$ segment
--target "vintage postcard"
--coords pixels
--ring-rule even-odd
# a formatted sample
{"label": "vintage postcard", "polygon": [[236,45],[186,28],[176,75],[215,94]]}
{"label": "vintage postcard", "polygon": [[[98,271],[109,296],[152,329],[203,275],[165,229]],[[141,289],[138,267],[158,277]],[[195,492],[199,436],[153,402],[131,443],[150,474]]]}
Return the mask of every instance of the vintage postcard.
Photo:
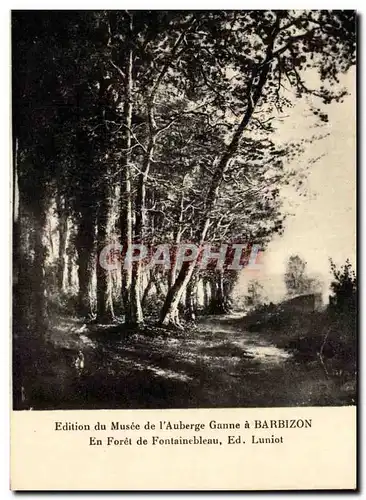
{"label": "vintage postcard", "polygon": [[13,193],[11,488],[17,490],[356,490],[357,323],[356,214],[356,12],[348,10],[120,10],[15,10],[11,12]]}

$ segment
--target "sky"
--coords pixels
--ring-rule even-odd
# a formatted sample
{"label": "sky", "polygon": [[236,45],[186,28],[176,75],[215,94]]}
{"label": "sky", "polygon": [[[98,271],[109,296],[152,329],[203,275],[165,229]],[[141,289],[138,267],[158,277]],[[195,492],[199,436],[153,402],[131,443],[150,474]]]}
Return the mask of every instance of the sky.
{"label": "sky", "polygon": [[[244,293],[249,279],[256,279],[261,282],[269,299],[275,301],[281,299],[285,292],[283,277],[286,263],[290,255],[297,254],[307,261],[307,268],[310,275],[320,275],[324,283],[324,299],[328,294],[328,288],[330,280],[329,267],[329,256],[339,265],[342,265],[348,257],[355,266],[356,230],[356,72],[352,68],[346,75],[342,75],[341,83],[349,92],[342,102],[322,105],[322,109],[328,113],[329,121],[318,128],[314,128],[315,122],[304,102],[298,102],[278,128],[278,133],[281,140],[287,141],[303,137],[308,138],[318,132],[327,136],[307,144],[305,154],[288,167],[300,170],[310,164],[303,190],[298,192],[292,187],[282,189],[281,194],[284,200],[284,210],[292,213],[286,220],[284,234],[273,238],[262,256],[263,268],[259,271],[243,271],[237,286],[237,293]],[[308,162],[313,158],[320,158],[313,164]]]}

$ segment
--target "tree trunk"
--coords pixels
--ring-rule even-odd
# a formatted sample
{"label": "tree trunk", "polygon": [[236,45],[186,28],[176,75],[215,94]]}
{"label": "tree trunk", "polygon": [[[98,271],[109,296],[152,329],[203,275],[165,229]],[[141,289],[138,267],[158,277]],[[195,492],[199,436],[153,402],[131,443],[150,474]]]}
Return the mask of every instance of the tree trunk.
{"label": "tree trunk", "polygon": [[169,290],[161,312],[160,320],[161,324],[166,326],[171,324],[174,326],[181,327],[179,319],[179,311],[178,306],[194,271],[195,265],[195,261],[184,263],[179,273],[173,286]]}
{"label": "tree trunk", "polygon": [[[176,278],[177,271],[178,271],[177,267],[178,263],[176,258],[178,250],[179,244],[181,242],[182,232],[182,227],[184,210],[184,180],[183,181],[182,192],[180,200],[180,209],[177,221],[176,229],[175,227],[174,231],[173,240],[175,244],[175,253],[168,277],[168,284],[170,289],[173,286]],[[185,175],[184,179],[186,178]]]}
{"label": "tree trunk", "polygon": [[210,297],[209,292],[209,284],[208,280],[204,277],[202,281],[203,293],[203,308],[205,312],[207,312],[209,307],[209,301]]}
{"label": "tree trunk", "polygon": [[[144,159],[142,171],[139,176],[138,187],[138,191],[136,199],[136,220],[135,235],[137,243],[143,243],[145,223],[145,213],[146,209],[145,205],[146,183],[154,151],[157,136],[160,131],[157,128],[154,113],[155,99],[160,86],[174,59],[180,47],[184,40],[185,35],[197,21],[193,15],[185,30],[180,34],[173,47],[169,57],[164,65],[155,81],[155,83],[147,100],[147,109],[149,133],[149,140]],[[131,287],[132,293],[132,310],[135,317],[131,319],[137,324],[143,323],[143,318],[139,294],[140,289],[141,271],[141,263],[139,260],[132,272],[132,283]],[[182,295],[179,291],[179,298],[175,308],[177,308]]]}
{"label": "tree trunk", "polygon": [[65,208],[65,202],[61,198],[59,194],[57,194],[56,199],[57,210],[58,216],[58,223],[59,243],[58,252],[57,275],[57,284],[59,292],[62,293],[65,291],[65,280],[66,256],[68,233],[68,217]]}
{"label": "tree trunk", "polygon": [[[130,164],[131,150],[131,135],[133,102],[132,98],[133,82],[133,77],[132,73],[133,65],[133,49],[132,42],[133,18],[130,13],[129,32],[129,36],[130,44],[126,59],[125,82],[124,124],[124,140],[123,145],[124,151],[122,159],[121,194],[121,241],[126,253],[131,246],[132,242],[132,203],[131,180],[131,168]],[[131,323],[131,293],[132,269],[129,265],[125,270],[123,265],[121,271],[121,283],[122,297],[125,313],[126,321]]]}
{"label": "tree trunk", "polygon": [[[44,370],[45,352],[45,343],[48,327],[48,303],[46,293],[45,266],[47,251],[44,245],[44,237],[46,229],[46,203],[42,196],[46,196],[44,192],[37,191],[39,198],[37,206],[32,209],[28,223],[24,229],[27,233],[32,226],[33,237],[32,242],[34,257],[33,261],[24,274],[25,281],[20,282],[22,296],[29,293],[30,297],[27,301],[28,310],[20,316],[28,322],[22,325],[18,331],[19,335],[24,335],[20,341],[20,356],[19,361],[22,366],[23,378],[21,386],[21,403],[27,407],[31,406],[34,396],[34,385],[40,381]],[[25,269],[28,263],[24,262]]]}
{"label": "tree trunk", "polygon": [[195,310],[195,302],[194,297],[195,287],[196,283],[194,279],[191,279],[188,283],[186,288],[185,303],[185,315],[187,320],[190,321],[194,321],[196,317]]}
{"label": "tree trunk", "polygon": [[84,212],[79,222],[77,235],[75,241],[77,253],[78,277],[79,286],[78,295],[78,312],[81,316],[86,317],[92,313],[90,297],[90,293],[89,292],[92,279],[93,267],[93,262],[95,258],[95,250],[94,246],[95,242],[95,215],[91,206],[89,209]]}
{"label": "tree trunk", "polygon": [[146,302],[149,294],[154,284],[152,277],[150,276],[146,287],[145,288],[141,301],[141,304],[143,309],[143,311],[146,306]]}
{"label": "tree trunk", "polygon": [[[141,245],[144,241],[144,238],[146,226],[146,183],[155,146],[155,128],[154,119],[152,113],[152,108],[153,104],[152,103],[149,112],[150,137],[148,146],[144,160],[143,169],[138,178],[138,184],[135,205],[136,203],[135,242]],[[140,295],[142,266],[141,260],[133,263],[132,270],[131,297],[131,315],[130,322],[135,325],[141,325],[144,321]]]}
{"label": "tree trunk", "polygon": [[35,213],[34,228],[34,258],[32,274],[32,292],[34,299],[34,303],[35,325],[38,332],[44,331],[48,322],[45,277],[45,263],[47,252],[43,242],[43,238],[46,224],[46,215],[44,207],[40,207],[40,210]]}
{"label": "tree trunk", "polygon": [[[121,228],[121,235],[122,245],[125,253],[131,248],[132,242],[132,214],[131,191],[131,172],[130,167],[126,162],[124,170],[124,177],[123,181],[124,185],[124,192],[122,193]],[[131,293],[132,271],[132,267],[127,265],[126,269],[122,264],[121,269],[121,281],[122,299],[126,317],[129,321],[131,314],[130,308],[131,306]]]}
{"label": "tree trunk", "polygon": [[74,276],[73,278],[74,270],[74,260],[75,250],[74,245],[72,240],[70,238],[67,248],[67,262],[66,271],[67,283],[67,287],[72,293],[74,286]]}
{"label": "tree trunk", "polygon": [[107,188],[101,190],[100,202],[97,217],[97,254],[98,258],[97,265],[97,322],[102,323],[109,323],[115,319],[114,315],[112,295],[110,271],[103,268],[99,261],[100,254],[108,242],[107,241],[107,231],[109,212],[109,200]]}
{"label": "tree trunk", "polygon": [[[186,287],[192,276],[195,269],[197,259],[190,262],[184,262],[180,270],[173,286],[169,290],[162,308],[160,319],[161,325],[171,325],[180,327],[178,306]],[[198,233],[200,236],[200,246],[203,242],[207,233],[209,225],[209,219],[206,219],[201,234],[199,227]]]}
{"label": "tree trunk", "polygon": [[68,238],[66,254],[67,254],[66,277],[67,287],[69,292],[73,292],[74,284],[73,273],[74,267],[75,245],[75,229],[72,225],[69,231],[69,238]]}
{"label": "tree trunk", "polygon": [[135,262],[132,268],[132,276],[131,293],[130,316],[128,322],[133,326],[141,326],[144,322],[143,312],[141,303],[140,290],[141,273],[140,262]]}
{"label": "tree trunk", "polygon": [[212,314],[225,314],[229,311],[227,299],[225,295],[225,291],[223,275],[223,270],[217,270],[211,282],[212,289],[211,302],[209,308],[209,312]]}

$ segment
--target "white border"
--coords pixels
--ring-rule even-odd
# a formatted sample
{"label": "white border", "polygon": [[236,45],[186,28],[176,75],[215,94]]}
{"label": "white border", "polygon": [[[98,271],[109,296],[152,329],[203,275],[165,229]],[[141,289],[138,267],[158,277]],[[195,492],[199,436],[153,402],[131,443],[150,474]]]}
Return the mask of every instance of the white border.
{"label": "white border", "polygon": [[[10,363],[9,348],[9,321],[10,301],[9,286],[10,264],[10,154],[11,150],[10,142],[10,10],[23,9],[110,9],[199,9],[203,10],[224,9],[263,9],[267,8],[292,9],[355,9],[362,15],[363,5],[360,0],[351,3],[341,2],[335,0],[298,2],[282,1],[274,5],[273,1],[245,1],[231,0],[221,1],[187,0],[183,2],[159,0],[150,3],[143,0],[98,2],[93,0],[75,2],[71,0],[65,0],[61,2],[37,1],[32,3],[22,0],[10,2],[5,1],[0,6],[0,47],[2,75],[0,97],[1,125],[0,141],[1,163],[0,201],[1,233],[0,257],[1,267],[1,282],[0,311],[1,326],[0,333],[2,344],[0,351],[0,357],[2,370],[0,383],[2,404],[1,421],[0,427],[1,433],[1,444],[0,489],[2,498],[10,498],[9,483],[9,370]],[[366,244],[366,218],[364,212],[365,204],[360,196],[361,207],[360,215],[360,242],[364,250]],[[359,68],[365,67],[365,36],[359,40]],[[366,143],[365,127],[361,127],[359,141],[360,146]],[[360,195],[365,193],[366,174],[361,177]],[[359,122],[362,123],[364,116],[364,104],[360,101],[359,114]],[[366,300],[364,295],[360,302],[360,311],[366,311]],[[365,360],[365,341],[362,341],[360,358]],[[365,329],[363,320],[360,327],[361,340]],[[365,471],[365,460],[362,460],[360,474]],[[84,498],[93,498],[95,494],[83,494]],[[361,387],[365,386],[365,377],[362,375]],[[359,162],[359,172],[363,169],[364,165]],[[365,411],[362,416],[362,425],[365,421]],[[57,497],[65,498],[67,494],[62,494]],[[44,499],[52,494],[43,494]],[[363,281],[363,271],[359,278]],[[364,446],[364,438],[359,445]],[[100,493],[99,496],[106,497],[106,494]],[[303,496],[311,498],[310,493]],[[221,496],[228,496],[224,492]],[[254,498],[259,498],[257,493]],[[361,154],[358,160],[362,160]]]}

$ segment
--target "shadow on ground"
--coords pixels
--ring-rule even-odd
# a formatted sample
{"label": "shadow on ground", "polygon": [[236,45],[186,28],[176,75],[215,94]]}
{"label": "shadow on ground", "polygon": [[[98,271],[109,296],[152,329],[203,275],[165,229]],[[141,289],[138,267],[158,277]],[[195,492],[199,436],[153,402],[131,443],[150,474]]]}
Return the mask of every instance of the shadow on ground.
{"label": "shadow on ground", "polygon": [[[337,380],[328,378],[319,361],[298,362],[290,352],[276,345],[264,332],[245,332],[235,318],[229,317],[207,317],[201,320],[197,327],[183,333],[174,333],[170,336],[160,335],[155,336],[123,331],[120,326],[108,327],[95,326],[91,327],[67,324],[68,332],[62,324],[50,334],[50,343],[55,351],[54,365],[31,389],[30,405],[35,409],[99,409],[128,408],[132,409],[153,408],[264,407],[281,406],[301,406],[354,404],[353,396]],[[62,370],[62,351],[74,354],[72,370]]]}

